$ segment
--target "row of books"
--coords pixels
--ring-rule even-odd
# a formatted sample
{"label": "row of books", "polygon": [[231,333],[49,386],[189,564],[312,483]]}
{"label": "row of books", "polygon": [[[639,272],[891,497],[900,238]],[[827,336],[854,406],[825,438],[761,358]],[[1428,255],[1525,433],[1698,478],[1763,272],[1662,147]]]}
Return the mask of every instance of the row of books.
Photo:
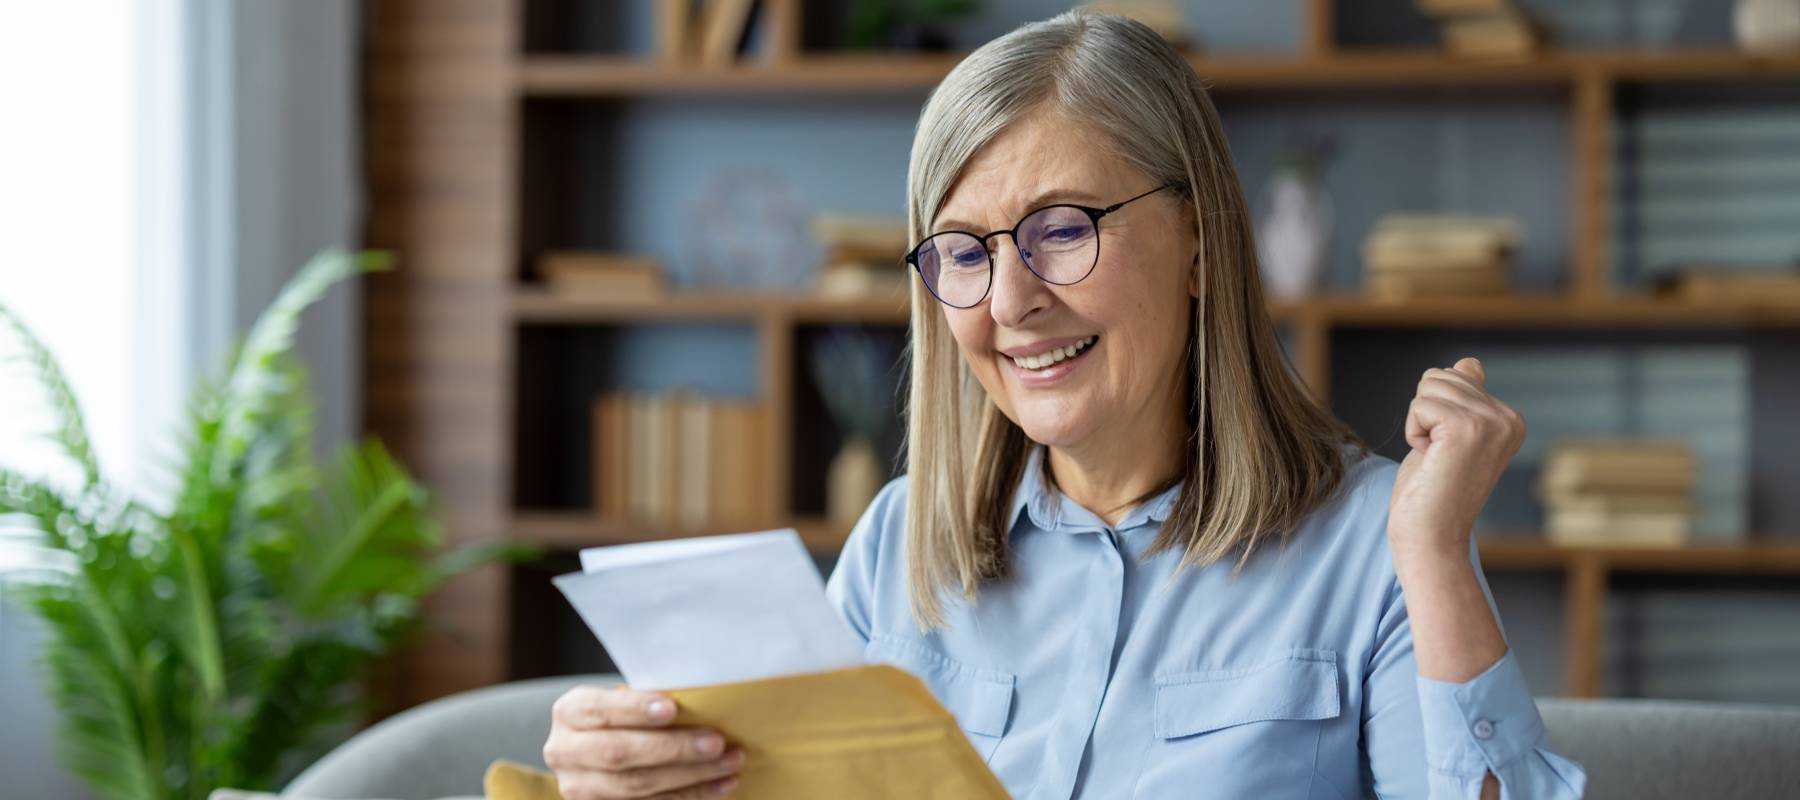
{"label": "row of books", "polygon": [[1678,546],[1689,540],[1696,512],[1692,498],[1697,477],[1696,457],[1691,446],[1683,442],[1624,438],[1570,440],[1557,443],[1547,456],[1537,490],[1546,510],[1546,537],[1555,543],[1574,545]]}
{"label": "row of books", "polygon": [[1413,213],[1387,215],[1379,219],[1363,243],[1366,293],[1379,299],[1401,300],[1426,295],[1503,293],[1509,289],[1512,259],[1522,232],[1517,220],[1509,217]]}
{"label": "row of books", "polygon": [[764,456],[768,452],[766,414],[760,404],[744,399],[675,392],[671,393],[603,393],[593,401],[592,416],[595,502],[600,518],[668,528],[697,528],[722,524],[741,524],[770,517]]}
{"label": "row of books", "polygon": [[774,61],[790,58],[798,53],[801,18],[801,0],[655,0],[657,56],[666,63],[698,63],[709,67],[730,64],[749,52],[760,28],[763,41],[763,58]]}
{"label": "row of books", "polygon": [[1544,42],[1543,30],[1510,0],[1416,0],[1417,7],[1440,24],[1445,48],[1450,54],[1471,57],[1522,57],[1531,55],[1540,49]]}

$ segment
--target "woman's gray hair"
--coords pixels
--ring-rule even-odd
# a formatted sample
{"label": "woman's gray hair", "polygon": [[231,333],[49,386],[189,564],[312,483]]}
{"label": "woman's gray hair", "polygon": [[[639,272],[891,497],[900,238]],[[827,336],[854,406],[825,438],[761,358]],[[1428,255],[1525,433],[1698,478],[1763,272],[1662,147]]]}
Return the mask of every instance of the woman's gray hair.
{"label": "woman's gray hair", "polygon": [[[1189,171],[1194,154],[1225,158],[1225,141],[1189,140],[1208,131],[1197,115],[1214,113],[1200,80],[1182,57],[1150,27],[1125,17],[1093,12],[1078,7],[1046,20],[1029,23],[982,46],[958,64],[932,92],[919,119],[908,175],[915,245],[942,206],[963,165],[999,132],[1033,111],[1048,110],[1100,133],[1111,153],[1159,182],[1168,182],[1191,190],[1196,177]],[[1196,97],[1207,107],[1195,108]]]}
{"label": "woman's gray hair", "polygon": [[[968,161],[1001,131],[1036,113],[1098,135],[1109,154],[1149,176],[1151,186],[1172,183],[1197,246],[1193,281],[1199,291],[1187,314],[1187,424],[1180,497],[1150,551],[1180,550],[1183,565],[1204,565],[1235,555],[1240,565],[1263,539],[1280,538],[1339,489],[1346,469],[1343,445],[1363,449],[1356,435],[1311,398],[1294,377],[1264,303],[1246,206],[1216,112],[1199,77],[1181,54],[1145,24],[1078,8],[1044,21],[1027,24],[972,51],[932,92],[921,114],[909,163],[907,208],[910,246],[921,242]],[[973,601],[980,583],[1008,576],[1009,502],[1031,444],[1021,429],[1000,412],[962,361],[941,305],[915,280],[911,292],[910,384],[908,389],[906,559],[912,614],[922,629],[943,623],[941,591],[951,590]]]}

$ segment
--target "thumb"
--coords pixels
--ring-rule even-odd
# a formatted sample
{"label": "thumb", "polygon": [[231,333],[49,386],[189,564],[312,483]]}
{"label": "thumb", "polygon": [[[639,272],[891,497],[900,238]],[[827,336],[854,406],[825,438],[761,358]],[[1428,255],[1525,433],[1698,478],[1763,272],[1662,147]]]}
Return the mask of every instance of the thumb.
{"label": "thumb", "polygon": [[1485,370],[1479,359],[1472,357],[1464,357],[1456,362],[1452,369],[1471,377],[1480,387],[1485,385]]}

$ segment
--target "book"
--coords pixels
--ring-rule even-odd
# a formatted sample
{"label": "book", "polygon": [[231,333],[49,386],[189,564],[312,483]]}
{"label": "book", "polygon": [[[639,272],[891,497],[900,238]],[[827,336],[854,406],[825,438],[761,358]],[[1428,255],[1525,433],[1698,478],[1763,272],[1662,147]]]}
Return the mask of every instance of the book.
{"label": "book", "polygon": [[1365,245],[1363,254],[1365,270],[1371,272],[1407,273],[1412,272],[1506,272],[1510,267],[1510,260],[1504,253],[1496,252],[1475,253],[1467,252],[1447,252],[1426,248],[1397,246],[1375,247]]}
{"label": "book", "polygon": [[830,212],[816,214],[809,222],[808,229],[813,239],[828,247],[843,247],[896,259],[908,249],[908,233],[905,219],[897,216]]}
{"label": "book", "polygon": [[596,514],[604,519],[618,520],[628,516],[629,430],[625,419],[629,399],[621,393],[602,393],[593,403],[593,491]]}
{"label": "book", "polygon": [[1546,537],[1557,544],[1599,546],[1679,546],[1687,541],[1691,533],[1693,515],[1686,513],[1658,512],[1615,512],[1580,510],[1552,509],[1547,514]]}
{"label": "book", "polygon": [[659,60],[669,63],[684,63],[693,61],[697,57],[698,43],[696,33],[694,6],[693,0],[654,0],[655,18],[656,54]]}
{"label": "book", "polygon": [[1444,22],[1442,27],[1446,49],[1454,55],[1477,57],[1517,57],[1530,55],[1537,50],[1541,42],[1537,30],[1528,19],[1516,13],[1501,12],[1452,19]]}
{"label": "book", "polygon": [[704,0],[701,27],[701,39],[699,47],[699,59],[701,64],[708,66],[721,66],[734,63],[748,31],[752,13],[755,7],[755,0]]}
{"label": "book", "polygon": [[1800,271],[1770,271],[1748,268],[1706,267],[1690,267],[1659,282],[1656,293],[1692,302],[1738,303],[1750,305],[1787,305],[1800,304]]}
{"label": "book", "polygon": [[656,297],[666,291],[663,272],[658,262],[650,257],[594,252],[547,252],[538,260],[538,273],[552,291],[601,295],[609,297]]}
{"label": "book", "polygon": [[1562,494],[1607,492],[1627,494],[1638,493],[1688,493],[1696,482],[1696,460],[1691,447],[1681,441],[1623,440],[1574,440],[1554,445],[1545,460],[1538,484],[1540,498]]}
{"label": "book", "polygon": [[1448,269],[1414,269],[1403,272],[1372,270],[1365,274],[1364,285],[1365,293],[1375,300],[1399,301],[1415,297],[1502,294],[1510,290],[1509,277],[1503,269],[1472,269],[1459,267]]}
{"label": "book", "polygon": [[1370,236],[1400,236],[1412,241],[1424,241],[1447,244],[1475,242],[1479,246],[1497,245],[1510,248],[1516,246],[1522,237],[1522,225],[1516,218],[1502,215],[1485,215],[1442,213],[1402,212],[1383,215],[1371,229]]}
{"label": "book", "polygon": [[803,14],[801,0],[761,0],[760,23],[765,30],[763,60],[771,62],[790,61],[800,56]]}
{"label": "book", "polygon": [[1611,514],[1626,513],[1693,514],[1696,505],[1689,491],[1622,491],[1618,490],[1577,492],[1559,489],[1542,495],[1542,501],[1547,509],[1578,512]]}
{"label": "book", "polygon": [[713,497],[715,490],[711,478],[711,426],[715,412],[712,401],[702,396],[685,395],[680,398],[677,438],[678,442],[677,474],[678,500],[674,521],[677,526],[692,529],[703,527],[714,518]]}

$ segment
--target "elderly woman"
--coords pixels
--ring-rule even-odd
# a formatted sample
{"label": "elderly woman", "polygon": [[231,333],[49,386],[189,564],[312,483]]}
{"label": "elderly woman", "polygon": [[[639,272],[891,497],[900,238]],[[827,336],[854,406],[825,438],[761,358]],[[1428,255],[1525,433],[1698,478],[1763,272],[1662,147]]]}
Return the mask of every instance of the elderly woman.
{"label": "elderly woman", "polygon": [[[1474,518],[1525,435],[1522,417],[1484,390],[1482,366],[1473,358],[1423,373],[1404,428],[1411,452],[1401,464],[1373,454],[1294,380],[1262,300],[1249,219],[1216,112],[1190,65],[1150,29],[1125,19],[1076,11],[1018,29],[968,55],[929,97],[918,126],[907,179],[914,288],[907,475],[888,485],[856,526],[828,583],[828,595],[875,660],[915,672],[946,706],[1011,793],[1019,797],[1579,797],[1585,781],[1581,767],[1546,750],[1544,728],[1495,617],[1470,537]],[[658,694],[579,688],[559,702],[545,754],[568,798],[705,797],[728,792],[743,758],[711,731],[666,729],[674,706]]]}

